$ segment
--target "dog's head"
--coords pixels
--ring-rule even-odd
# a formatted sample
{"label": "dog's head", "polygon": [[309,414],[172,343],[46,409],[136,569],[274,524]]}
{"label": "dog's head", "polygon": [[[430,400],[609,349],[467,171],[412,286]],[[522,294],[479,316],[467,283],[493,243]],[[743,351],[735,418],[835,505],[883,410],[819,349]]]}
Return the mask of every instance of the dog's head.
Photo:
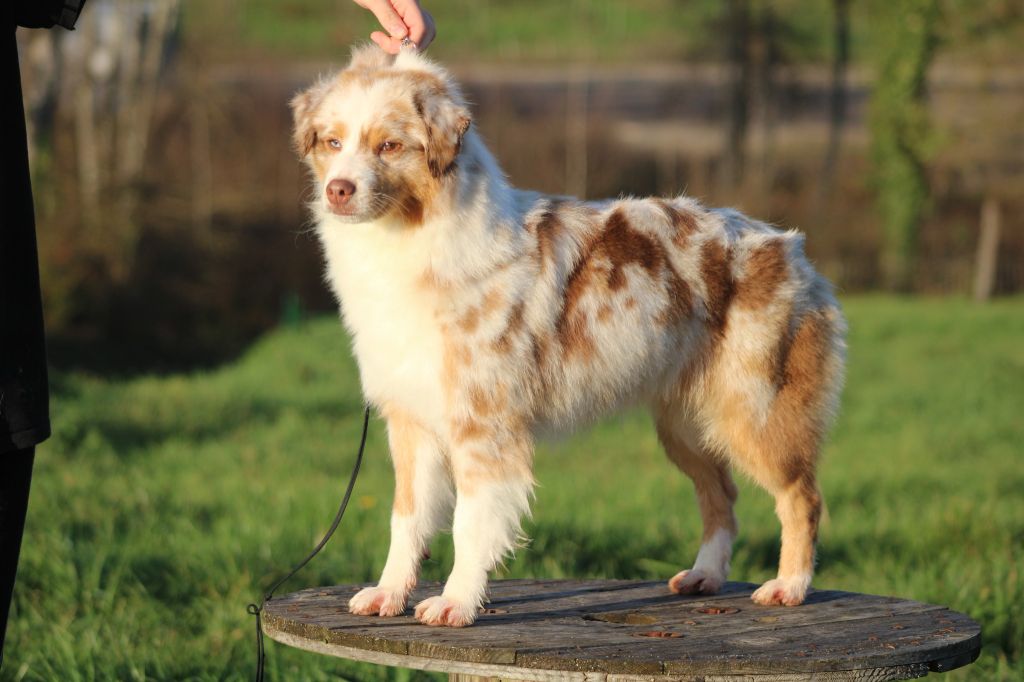
{"label": "dog's head", "polygon": [[409,49],[394,57],[371,45],[355,49],[350,64],[335,77],[322,81],[296,96],[291,103],[295,120],[294,140],[299,153],[309,164],[317,179],[318,202],[322,209],[349,223],[370,222],[392,214],[407,223],[416,225],[455,171],[462,140],[472,120],[457,88],[444,70]]}

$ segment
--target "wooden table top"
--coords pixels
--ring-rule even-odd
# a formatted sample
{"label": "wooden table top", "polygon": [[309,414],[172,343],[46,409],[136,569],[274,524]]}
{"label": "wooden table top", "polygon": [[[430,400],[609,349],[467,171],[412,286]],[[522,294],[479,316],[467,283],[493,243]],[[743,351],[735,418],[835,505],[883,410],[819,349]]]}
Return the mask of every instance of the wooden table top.
{"label": "wooden table top", "polygon": [[438,584],[421,585],[414,593],[405,615],[393,618],[349,615],[346,602],[362,585],[307,589],[268,601],[263,614],[264,633],[279,642],[316,652],[385,665],[520,680],[762,680],[885,680],[908,679],[969,664],[977,658],[981,644],[980,626],[969,617],[943,607],[898,598],[814,589],[800,607],[763,607],[748,599],[757,585],[729,582],[717,596],[685,596],[671,595],[664,582],[613,580],[509,580],[490,583],[490,602],[475,625],[461,629],[426,627],[412,618],[412,605],[442,589]]}

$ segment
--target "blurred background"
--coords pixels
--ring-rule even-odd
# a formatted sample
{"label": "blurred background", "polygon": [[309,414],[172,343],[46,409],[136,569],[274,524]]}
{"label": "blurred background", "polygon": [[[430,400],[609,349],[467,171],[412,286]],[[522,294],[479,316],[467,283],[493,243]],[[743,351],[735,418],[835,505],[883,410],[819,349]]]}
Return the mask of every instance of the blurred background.
{"label": "blurred background", "polygon": [[[349,473],[362,421],[359,377],[322,274],[321,255],[305,209],[311,184],[290,146],[289,99],[317,77],[345,65],[352,44],[366,40],[376,22],[349,0],[89,0],[75,32],[19,30],[51,361],[53,436],[40,447],[1,681],[251,680],[255,658],[252,619],[244,609],[322,538]],[[898,596],[950,606],[981,621],[985,648],[980,661],[946,680],[1024,680],[1024,295],[1024,1],[1004,0],[423,0],[439,26],[430,54],[454,70],[474,104],[477,125],[517,186],[592,197],[683,193],[806,232],[808,254],[837,285],[850,326],[848,378],[838,421],[825,447],[819,475],[830,513],[821,530],[815,586]],[[663,580],[692,563],[702,535],[691,483],[666,463],[646,412],[630,410],[570,439],[538,446],[535,514],[524,526],[531,541],[496,577],[607,577]],[[386,558],[392,483],[384,425],[374,418],[354,501],[332,543],[284,589],[375,580]],[[780,532],[770,496],[741,478],[733,579],[760,583],[776,574]],[[270,680],[421,680],[430,675],[324,658],[268,642]],[[453,561],[450,537],[439,537],[422,578],[443,581]]]}
{"label": "blurred background", "polygon": [[[809,255],[844,293],[878,290],[987,297],[1020,291],[1024,282],[1024,5],[1018,0],[643,0],[532,1],[436,0],[427,5],[437,18],[440,36],[429,52],[454,70],[475,106],[477,125],[517,186],[592,197],[685,193],[808,233]],[[333,307],[319,274],[320,257],[303,208],[310,185],[290,146],[288,100],[300,88],[345,63],[351,44],[364,40],[375,24],[370,14],[343,0],[91,0],[75,32],[20,31],[40,232],[43,284],[53,360],[59,364],[93,361],[150,368],[224,359],[280,320]]]}

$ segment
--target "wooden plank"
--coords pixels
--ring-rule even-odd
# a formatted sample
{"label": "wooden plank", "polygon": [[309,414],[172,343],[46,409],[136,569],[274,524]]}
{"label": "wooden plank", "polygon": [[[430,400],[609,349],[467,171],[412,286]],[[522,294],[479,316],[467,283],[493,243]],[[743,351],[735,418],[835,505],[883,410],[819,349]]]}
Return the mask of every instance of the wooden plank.
{"label": "wooden plank", "polygon": [[396,655],[350,648],[307,640],[284,633],[268,631],[268,635],[282,643],[316,653],[387,666],[403,667],[436,672],[448,672],[463,680],[492,680],[534,682],[735,682],[755,680],[759,682],[834,682],[860,680],[875,682],[918,678],[927,674],[929,670],[926,664],[851,671],[788,674],[782,673],[751,676],[746,674],[731,675],[697,674],[654,676],[536,669],[486,664],[471,664],[452,661]]}

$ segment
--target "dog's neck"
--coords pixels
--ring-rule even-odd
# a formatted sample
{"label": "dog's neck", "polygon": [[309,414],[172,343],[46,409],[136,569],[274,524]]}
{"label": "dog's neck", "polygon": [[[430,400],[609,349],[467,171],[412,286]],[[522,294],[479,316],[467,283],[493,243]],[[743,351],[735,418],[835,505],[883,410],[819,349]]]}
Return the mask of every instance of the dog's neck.
{"label": "dog's neck", "polygon": [[421,228],[430,233],[431,267],[433,275],[440,280],[455,283],[479,278],[517,258],[526,246],[522,226],[523,205],[518,192],[511,188],[500,167],[475,130],[470,129],[466,135],[450,179],[445,182],[437,206]]}

